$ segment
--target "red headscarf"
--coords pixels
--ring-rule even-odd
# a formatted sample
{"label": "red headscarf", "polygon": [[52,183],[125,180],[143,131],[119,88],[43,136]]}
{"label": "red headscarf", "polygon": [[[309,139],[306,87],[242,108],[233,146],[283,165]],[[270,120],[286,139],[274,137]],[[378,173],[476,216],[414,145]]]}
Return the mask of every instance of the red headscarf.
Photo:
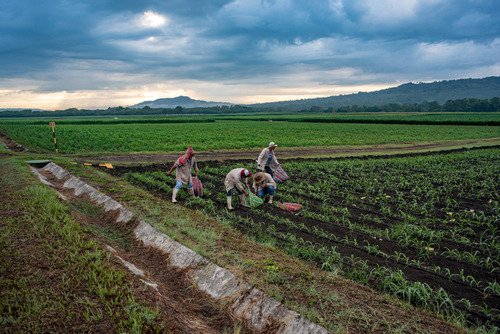
{"label": "red headscarf", "polygon": [[191,157],[195,155],[193,148],[189,146],[185,154],[179,157],[178,162],[179,165],[181,165],[183,164],[191,158]]}

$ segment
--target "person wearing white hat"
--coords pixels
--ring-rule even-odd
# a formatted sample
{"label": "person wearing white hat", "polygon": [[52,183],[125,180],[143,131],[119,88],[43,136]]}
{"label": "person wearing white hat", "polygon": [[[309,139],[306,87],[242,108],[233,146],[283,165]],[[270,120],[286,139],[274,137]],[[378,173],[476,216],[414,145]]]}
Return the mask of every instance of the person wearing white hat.
{"label": "person wearing white hat", "polygon": [[274,151],[277,146],[274,142],[270,142],[268,147],[263,149],[260,154],[257,160],[258,167],[257,168],[257,172],[262,172],[264,171],[272,176],[273,176],[279,165],[278,161],[275,156]]}
{"label": "person wearing white hat", "polygon": [[276,183],[270,174],[261,172],[258,172],[253,175],[253,186],[255,194],[264,200],[266,195],[269,195],[269,202],[271,205],[276,189]]}
{"label": "person wearing white hat", "polygon": [[[248,196],[248,192],[244,189],[246,188],[249,189],[248,182],[248,178],[252,176],[251,172],[244,168],[237,168],[230,171],[227,175],[224,183],[227,195],[227,206],[228,210],[234,210],[231,204],[233,193],[235,187],[240,200],[240,203],[244,206],[246,206],[246,200],[245,196]],[[243,187],[242,183],[245,184],[245,188]]]}

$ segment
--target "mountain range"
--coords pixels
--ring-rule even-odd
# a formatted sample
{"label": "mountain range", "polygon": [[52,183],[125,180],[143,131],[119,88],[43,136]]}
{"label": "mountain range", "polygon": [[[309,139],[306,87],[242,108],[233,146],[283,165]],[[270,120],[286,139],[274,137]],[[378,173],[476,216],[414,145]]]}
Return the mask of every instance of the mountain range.
{"label": "mountain range", "polygon": [[[428,83],[406,83],[396,87],[372,92],[361,92],[353,94],[307,99],[244,105],[256,109],[271,109],[294,110],[308,109],[314,105],[325,109],[332,107],[337,108],[356,105],[361,106],[380,106],[388,104],[410,104],[435,101],[442,105],[449,100],[454,100],[466,98],[489,99],[500,96],[500,77],[488,77],[479,79],[463,79],[439,81]],[[142,108],[146,106],[153,108],[175,108],[179,106],[183,108],[189,108],[223,106],[230,106],[236,104],[227,102],[210,102],[199,100],[194,100],[186,96],[180,96],[175,98],[163,98],[152,101],[146,101],[135,105],[128,108]]]}
{"label": "mountain range", "polygon": [[500,97],[500,77],[487,77],[480,79],[462,79],[432,82],[433,83],[415,83],[409,82],[396,87],[372,92],[361,92],[353,94],[327,97],[289,101],[255,104],[246,106],[254,108],[280,108],[286,110],[295,110],[308,109],[313,106],[321,107],[325,109],[330,107],[337,108],[356,105],[361,106],[380,106],[388,104],[410,104],[435,101],[440,104],[444,104],[449,100],[454,100],[467,98],[488,99],[495,97]]}

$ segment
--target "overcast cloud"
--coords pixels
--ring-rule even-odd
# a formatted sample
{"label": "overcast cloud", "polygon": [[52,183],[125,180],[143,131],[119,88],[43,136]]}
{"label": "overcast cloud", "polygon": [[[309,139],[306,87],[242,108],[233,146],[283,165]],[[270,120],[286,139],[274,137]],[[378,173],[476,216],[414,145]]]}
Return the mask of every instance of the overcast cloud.
{"label": "overcast cloud", "polygon": [[251,103],[319,97],[382,89],[410,81],[415,82],[500,76],[500,2],[496,0],[238,0],[185,0],[139,1],[17,0],[0,2],[0,107],[19,107],[48,109],[83,108],[102,108],[131,105],[146,100],[183,95],[196,99],[238,103]]}

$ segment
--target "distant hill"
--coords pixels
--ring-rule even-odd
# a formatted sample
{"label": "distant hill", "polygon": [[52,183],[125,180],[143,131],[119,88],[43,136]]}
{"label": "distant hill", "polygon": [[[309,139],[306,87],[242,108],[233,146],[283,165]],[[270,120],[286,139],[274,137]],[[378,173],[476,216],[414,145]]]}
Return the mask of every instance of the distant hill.
{"label": "distant hill", "polygon": [[320,107],[326,109],[330,107],[337,108],[356,105],[361,106],[380,106],[388,104],[409,104],[435,101],[442,105],[449,100],[454,100],[467,98],[488,99],[495,97],[500,97],[500,77],[489,77],[481,79],[461,79],[435,82],[431,83],[406,83],[394,88],[390,88],[373,92],[362,92],[354,94],[318,98],[246,105],[255,109],[260,108],[271,108],[275,109],[280,108],[287,110],[295,110],[308,109],[313,106]]}
{"label": "distant hill", "polygon": [[163,98],[152,101],[147,101],[128,107],[131,108],[136,108],[141,109],[147,106],[151,108],[175,108],[179,106],[183,108],[201,108],[219,106],[230,106],[235,104],[224,102],[210,102],[199,100],[194,100],[186,96],[181,96],[173,98]]}

